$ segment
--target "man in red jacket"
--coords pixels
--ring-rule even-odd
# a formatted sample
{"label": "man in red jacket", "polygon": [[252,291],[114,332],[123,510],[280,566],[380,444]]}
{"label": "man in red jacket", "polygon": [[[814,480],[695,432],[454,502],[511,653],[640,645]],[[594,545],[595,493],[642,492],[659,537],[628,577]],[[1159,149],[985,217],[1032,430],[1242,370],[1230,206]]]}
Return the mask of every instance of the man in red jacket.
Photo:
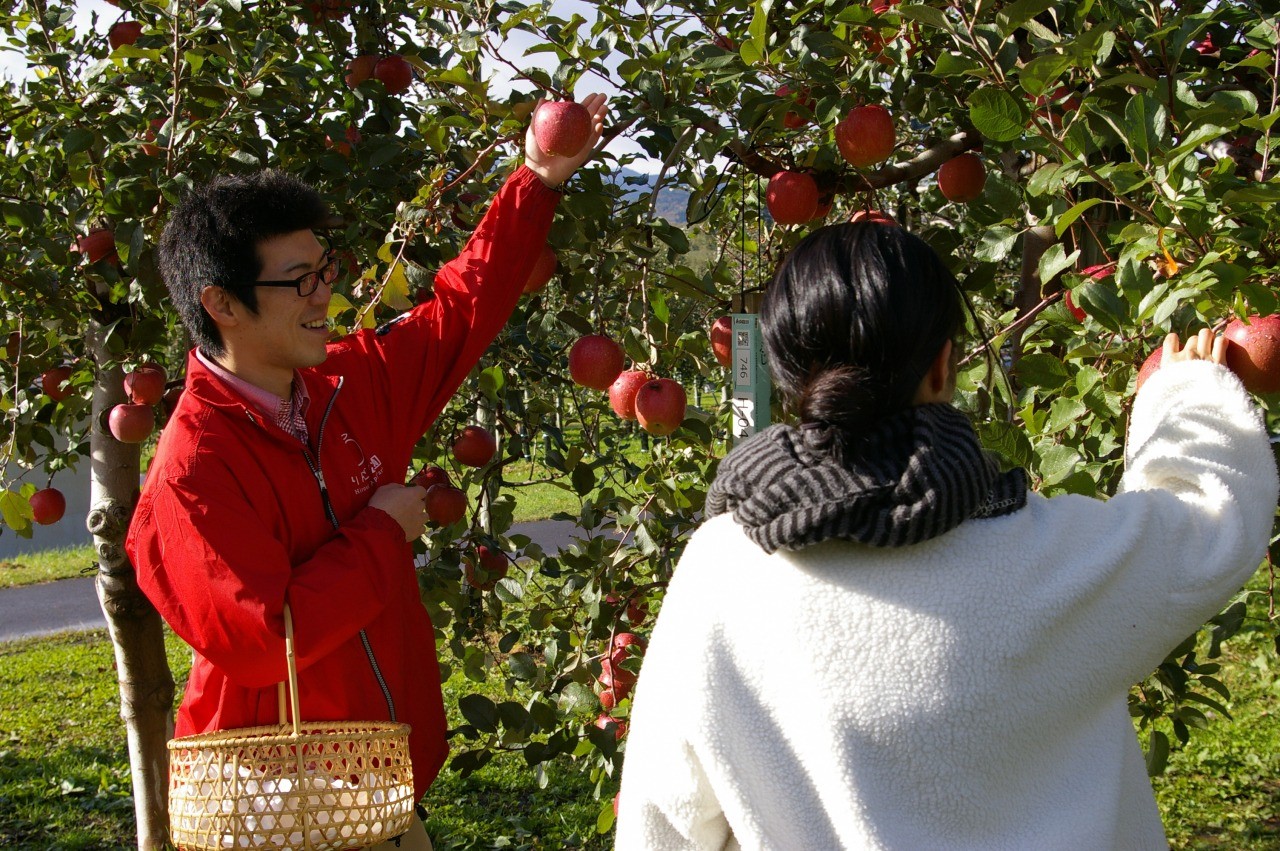
{"label": "man in red jacket", "polygon": [[[410,745],[416,797],[423,795],[446,758],[445,723],[432,625],[420,600],[409,542],[424,533],[424,489],[403,484],[416,444],[508,319],[546,239],[559,195],[556,189],[588,158],[600,134],[606,99],[594,94],[583,102],[593,116],[591,141],[576,157],[547,157],[527,133],[525,163],[508,178],[462,253],[439,272],[432,299],[384,326],[329,343],[326,321],[338,261],[314,236],[330,216],[315,190],[278,171],[220,178],[188,195],[171,216],[159,245],[161,273],[195,345],[188,357],[186,388],[161,439],[126,541],[141,587],[176,633],[194,649],[194,661],[174,731],[178,736],[280,722],[276,685],[286,677],[283,606],[290,603],[299,671],[299,710],[302,720],[395,720],[411,724]],[[401,848],[430,848],[422,822],[416,821]]]}

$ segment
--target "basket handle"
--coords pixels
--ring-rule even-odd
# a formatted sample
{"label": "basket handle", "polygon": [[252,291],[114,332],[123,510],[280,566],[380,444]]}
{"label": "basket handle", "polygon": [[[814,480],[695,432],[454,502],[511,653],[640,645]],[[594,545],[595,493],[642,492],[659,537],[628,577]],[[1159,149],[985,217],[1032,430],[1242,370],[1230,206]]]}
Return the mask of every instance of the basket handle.
{"label": "basket handle", "polygon": [[[295,651],[293,621],[289,604],[285,602],[283,606],[283,612],[285,628],[285,645],[288,674],[288,687],[292,720],[293,734],[296,738],[299,734],[299,721],[300,715],[298,693],[298,678]],[[278,685],[278,702],[281,724],[285,723],[285,683],[281,681]]]}

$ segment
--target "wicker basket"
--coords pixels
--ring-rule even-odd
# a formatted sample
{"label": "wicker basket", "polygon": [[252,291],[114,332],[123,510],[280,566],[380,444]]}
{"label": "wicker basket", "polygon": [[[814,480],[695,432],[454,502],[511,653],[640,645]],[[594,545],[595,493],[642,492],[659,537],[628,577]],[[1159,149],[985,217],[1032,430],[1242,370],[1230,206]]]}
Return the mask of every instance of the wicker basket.
{"label": "wicker basket", "polygon": [[284,683],[279,686],[281,724],[200,734],[170,740],[169,818],[172,844],[187,851],[226,851],[230,849],[292,849],[296,851],[337,851],[374,845],[406,832],[414,817],[414,794],[408,742],[409,725],[383,722],[298,722],[297,676],[291,615],[287,604],[284,611],[292,725],[286,723]]}

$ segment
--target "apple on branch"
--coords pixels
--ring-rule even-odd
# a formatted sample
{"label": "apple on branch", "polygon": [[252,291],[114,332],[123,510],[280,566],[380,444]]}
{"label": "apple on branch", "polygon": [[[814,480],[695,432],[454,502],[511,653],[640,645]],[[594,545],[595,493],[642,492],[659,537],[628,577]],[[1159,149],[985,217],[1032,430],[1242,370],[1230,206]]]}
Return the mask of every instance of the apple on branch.
{"label": "apple on branch", "polygon": [[954,203],[967,203],[980,196],[986,180],[986,170],[981,158],[972,153],[962,153],[943,164],[939,170],[937,178],[939,188],[944,197]]}
{"label": "apple on branch", "polygon": [[381,82],[389,94],[396,95],[408,90],[413,80],[413,68],[401,55],[388,55],[378,60],[374,66],[371,76]]}
{"label": "apple on branch", "polygon": [[50,525],[57,522],[65,515],[66,503],[65,497],[58,489],[50,487],[35,492],[29,499],[35,523],[42,525]]}
{"label": "apple on branch", "polygon": [[108,425],[110,433],[121,443],[141,443],[153,432],[155,424],[155,411],[151,404],[122,403],[112,407],[108,415]]}
{"label": "apple on branch", "polygon": [[636,409],[636,397],[640,388],[650,380],[650,374],[640,370],[627,370],[622,372],[609,388],[609,398],[611,407],[618,416],[625,420],[637,420]]}
{"label": "apple on branch", "polygon": [[134,404],[149,405],[157,404],[163,399],[167,377],[163,369],[155,365],[141,365],[125,376],[123,383],[126,395]]}
{"label": "apple on branch", "polygon": [[108,41],[113,51],[122,46],[135,44],[139,40],[143,28],[141,22],[126,20],[114,23],[108,30]]}
{"label": "apple on branch", "polygon": [[453,442],[452,449],[455,459],[461,464],[473,467],[482,467],[489,463],[495,455],[497,448],[496,438],[486,429],[477,425],[469,425],[462,429],[458,436]]}
{"label": "apple on branch", "polygon": [[835,138],[839,152],[846,161],[858,168],[868,168],[887,160],[893,153],[896,143],[896,132],[891,114],[884,107],[877,105],[866,105],[853,108],[835,128]]}
{"label": "apple on branch", "polygon": [[568,358],[568,365],[571,378],[578,385],[600,391],[607,391],[621,373],[625,365],[625,354],[621,346],[609,337],[601,335],[588,335],[577,340],[571,348]]}
{"label": "apple on branch", "polygon": [[444,527],[452,525],[462,519],[466,514],[468,504],[465,492],[449,484],[437,483],[429,486],[424,499],[428,519],[437,526]]}
{"label": "apple on branch", "polygon": [[732,319],[728,316],[720,316],[713,323],[710,329],[709,336],[711,349],[716,360],[722,367],[730,367],[732,362]]}
{"label": "apple on branch", "polygon": [[65,385],[72,373],[71,366],[56,366],[47,370],[41,375],[40,384],[42,392],[56,403],[60,402],[71,394],[71,388]]}
{"label": "apple on branch", "polygon": [[635,410],[638,421],[644,430],[657,436],[667,436],[674,432],[684,420],[687,404],[687,398],[684,387],[673,379],[657,378],[647,382],[640,387],[635,396]]}
{"label": "apple on branch", "polygon": [[819,190],[812,176],[804,173],[784,170],[776,173],[771,177],[766,190],[766,204],[771,216],[776,223],[782,225],[803,223],[812,220],[817,212],[819,197]]}

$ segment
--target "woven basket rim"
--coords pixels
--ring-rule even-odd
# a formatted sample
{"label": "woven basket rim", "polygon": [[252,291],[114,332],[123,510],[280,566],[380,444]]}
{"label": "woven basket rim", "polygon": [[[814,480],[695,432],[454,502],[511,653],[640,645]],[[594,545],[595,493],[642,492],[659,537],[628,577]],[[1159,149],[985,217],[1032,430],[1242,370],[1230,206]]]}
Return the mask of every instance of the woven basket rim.
{"label": "woven basket rim", "polygon": [[207,732],[168,740],[169,751],[191,748],[235,747],[339,741],[351,742],[353,734],[368,740],[381,740],[403,737],[407,740],[411,725],[399,722],[361,721],[299,722],[299,732],[295,736],[293,724],[281,724]]}

